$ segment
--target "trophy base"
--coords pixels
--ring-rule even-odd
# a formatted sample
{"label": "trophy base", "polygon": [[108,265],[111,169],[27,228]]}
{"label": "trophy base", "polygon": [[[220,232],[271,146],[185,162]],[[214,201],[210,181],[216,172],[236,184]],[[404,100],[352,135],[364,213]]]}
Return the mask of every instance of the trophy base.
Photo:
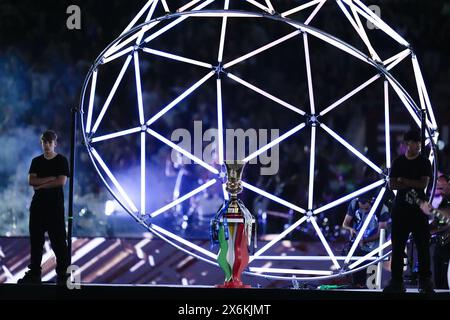
{"label": "trophy base", "polygon": [[226,282],[223,284],[217,285],[214,287],[219,288],[251,288],[251,285],[248,285],[244,284],[240,281],[228,281],[230,282]]}

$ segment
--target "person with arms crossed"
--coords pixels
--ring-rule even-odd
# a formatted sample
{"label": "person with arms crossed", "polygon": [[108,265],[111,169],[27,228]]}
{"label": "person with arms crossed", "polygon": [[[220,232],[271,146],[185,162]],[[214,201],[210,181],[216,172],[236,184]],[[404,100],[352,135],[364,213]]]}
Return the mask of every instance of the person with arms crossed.
{"label": "person with arms crossed", "polygon": [[62,155],[55,152],[55,148],[57,145],[57,134],[51,130],[47,130],[41,136],[41,143],[43,154],[33,159],[29,171],[29,185],[34,188],[34,193],[30,207],[30,211],[29,226],[31,253],[29,269],[26,273],[23,278],[19,279],[18,284],[37,284],[41,283],[41,263],[45,238],[45,232],[48,232],[52,248],[55,254],[57,263],[56,269],[57,277],[57,283],[61,285],[65,284],[68,277],[66,274],[69,262],[64,215],[64,199],[63,188],[69,175],[69,167],[67,159]]}

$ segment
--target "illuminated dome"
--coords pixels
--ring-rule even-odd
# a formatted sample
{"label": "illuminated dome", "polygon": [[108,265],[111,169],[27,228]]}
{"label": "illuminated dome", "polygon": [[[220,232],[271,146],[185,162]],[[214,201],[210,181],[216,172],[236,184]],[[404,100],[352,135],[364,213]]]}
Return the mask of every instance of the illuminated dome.
{"label": "illuminated dome", "polygon": [[[300,5],[294,0],[290,8],[280,9],[275,1],[266,0],[228,1],[178,1],[179,7],[173,8],[170,1],[149,0],[118,38],[99,55],[86,77],[81,102],[83,135],[87,150],[100,177],[113,196],[135,220],[153,233],[189,254],[215,265],[216,253],[166,229],[157,219],[181,203],[214,186],[223,184],[224,140],[224,125],[228,116],[222,111],[236,103],[231,96],[223,93],[224,82],[230,83],[264,99],[274,107],[291,113],[299,121],[278,137],[241,159],[248,162],[274,147],[283,144],[290,137],[307,134],[308,168],[299,168],[308,179],[306,203],[301,204],[292,199],[283,199],[247,181],[243,183],[244,193],[250,191],[277,203],[294,212],[290,225],[268,242],[260,245],[250,257],[249,274],[284,279],[303,279],[335,277],[375,262],[380,253],[390,245],[390,240],[366,257],[352,257],[371,218],[385,195],[391,160],[390,108],[392,99],[398,101],[403,110],[403,115],[420,128],[423,109],[426,115],[427,144],[436,142],[438,137],[436,121],[416,56],[407,41],[358,0],[313,0]],[[215,128],[218,133],[214,148],[217,152],[217,160],[212,162],[205,161],[189,150],[184,149],[157,130],[159,121],[175,109],[187,107],[183,103],[207,85],[214,89]],[[383,140],[385,156],[381,164],[372,159],[345,139],[327,120],[327,116],[343,108],[345,102],[376,84],[377,95],[382,102],[375,111],[384,119]],[[338,144],[352,156],[352,163],[359,163],[372,170],[377,179],[326,203],[316,201],[316,146],[318,134]],[[152,150],[147,146],[150,138],[178,152],[198,165],[207,173],[198,187],[157,208],[148,205],[152,198],[159,197],[159,191],[152,188],[152,181],[148,181],[148,159]],[[258,83],[243,76],[239,66],[253,61],[260,55],[271,55],[280,46],[289,46],[285,52],[298,55],[305,71],[300,80],[306,89],[305,103],[289,102],[285,95],[272,92],[264,86],[264,81]],[[320,105],[313,78],[319,77],[311,66],[314,62],[313,46],[319,44],[324,48],[330,48],[366,70],[372,76],[338,97],[332,103]],[[330,245],[317,221],[317,216],[366,192],[376,192],[373,208],[347,256],[340,256]],[[291,256],[284,252],[275,256],[266,254],[299,227],[310,224],[327,255],[315,256]],[[277,26],[286,33],[237,56],[227,54],[238,36],[241,44],[250,34],[229,32],[233,23],[252,26]],[[314,27],[314,19],[326,5],[334,6],[334,14],[346,19],[349,29],[363,46],[359,49],[327,31]],[[178,93],[161,106],[146,106],[143,87],[166,72],[170,74]],[[366,23],[371,23],[386,40],[392,42],[396,54],[383,56],[369,38]],[[410,63],[410,76],[416,84],[414,95],[407,91],[394,72],[399,63]],[[131,158],[131,152],[135,163],[139,164],[139,172],[117,174],[118,167],[110,166],[113,157],[124,159]],[[330,262],[324,269],[303,269],[299,263],[308,260]],[[199,49],[199,57],[195,56],[196,48],[188,43],[193,39],[211,50]],[[185,83],[182,69],[184,65],[193,70]],[[176,68],[162,68],[164,61],[178,63]],[[291,267],[271,267],[282,261],[289,261]],[[129,147],[130,140],[140,146],[140,151]],[[123,120],[121,110],[128,110],[129,120]],[[260,69],[272,70],[275,66],[261,65]],[[125,138],[120,146],[113,142]],[[99,92],[101,86],[109,88],[104,92]],[[183,39],[182,44],[170,39]],[[247,114],[243,113],[238,116],[245,118]],[[158,72],[150,71],[158,66]],[[277,113],[272,113],[270,117],[277,117]],[[170,214],[163,219],[172,219]]]}

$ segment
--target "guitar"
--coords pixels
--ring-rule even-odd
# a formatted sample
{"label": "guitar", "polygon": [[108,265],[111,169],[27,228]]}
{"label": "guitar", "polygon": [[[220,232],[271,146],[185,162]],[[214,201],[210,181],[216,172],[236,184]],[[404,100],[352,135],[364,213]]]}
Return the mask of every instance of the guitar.
{"label": "guitar", "polygon": [[[439,229],[435,232],[437,239],[438,243],[443,246],[450,242],[450,214],[432,207],[430,211],[429,209],[429,214],[425,213],[426,214],[435,217],[442,223],[447,224],[443,228]],[[420,206],[426,202],[418,198],[417,192],[413,189],[407,193],[405,197],[405,201],[410,204],[415,204]]]}
{"label": "guitar", "polygon": [[[439,210],[435,208],[431,208],[431,209],[428,215],[435,217],[440,221],[448,225],[450,225],[450,214],[447,213],[441,210]],[[417,192],[413,189],[407,193],[405,197],[405,201],[410,204],[415,204],[419,206],[421,206],[425,201],[421,200],[418,196]]]}

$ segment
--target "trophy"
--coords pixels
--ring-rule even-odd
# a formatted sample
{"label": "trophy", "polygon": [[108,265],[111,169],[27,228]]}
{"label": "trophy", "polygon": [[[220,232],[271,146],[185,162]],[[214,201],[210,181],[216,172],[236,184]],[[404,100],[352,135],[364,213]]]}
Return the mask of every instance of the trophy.
{"label": "trophy", "polygon": [[[216,287],[229,288],[240,288],[251,287],[242,283],[241,278],[242,271],[247,267],[249,260],[249,248],[251,244],[253,228],[255,221],[252,215],[242,202],[237,196],[243,189],[241,179],[245,162],[241,161],[225,161],[227,173],[226,191],[229,193],[229,200],[225,200],[213,219],[211,221],[211,238],[212,244],[219,244],[220,249],[218,254],[217,261],[225,275],[225,283]],[[256,229],[253,234],[255,238],[253,244],[256,248]]]}

